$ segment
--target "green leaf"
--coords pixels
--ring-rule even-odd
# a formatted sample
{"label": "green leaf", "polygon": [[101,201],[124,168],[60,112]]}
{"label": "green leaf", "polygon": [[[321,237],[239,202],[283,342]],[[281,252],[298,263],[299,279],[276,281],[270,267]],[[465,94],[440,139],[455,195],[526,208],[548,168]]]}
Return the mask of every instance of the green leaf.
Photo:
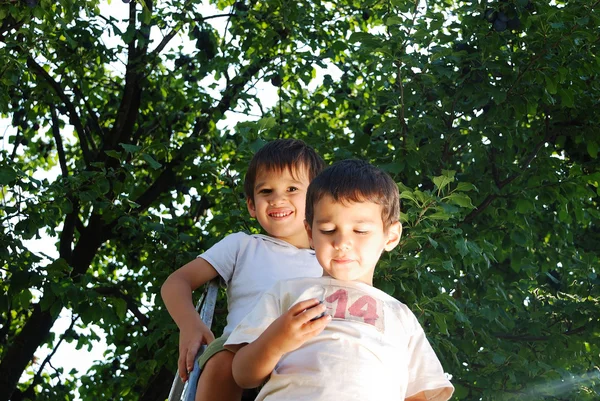
{"label": "green leaf", "polygon": [[527,238],[522,231],[513,231],[510,236],[512,241],[516,244],[520,246],[525,246],[527,243]]}
{"label": "green leaf", "polygon": [[519,199],[517,202],[517,212],[521,213],[522,214],[527,214],[533,210],[534,209],[534,205],[533,204],[530,200],[526,199]]}
{"label": "green leaf", "polygon": [[145,7],[141,14],[141,19],[144,24],[150,24],[152,15],[150,11],[146,8]]}
{"label": "green leaf", "polygon": [[566,89],[560,88],[558,91],[560,96],[562,100],[562,104],[567,107],[572,108],[574,107],[574,99],[573,94],[571,90],[567,88]]}
{"label": "green leaf", "polygon": [[498,354],[494,354],[492,360],[494,363],[495,364],[499,365],[503,364],[506,360],[506,357],[502,355]]}
{"label": "green leaf", "polygon": [[141,157],[149,164],[152,169],[156,170],[162,167],[162,164],[158,162],[150,155],[146,153],[142,153]]}
{"label": "green leaf", "polygon": [[433,312],[434,319],[436,323],[438,329],[440,333],[445,335],[449,335],[447,325],[446,318],[444,314]]}
{"label": "green leaf", "polygon": [[392,282],[388,281],[383,281],[379,283],[378,288],[386,293],[392,297],[395,291],[395,286]]}
{"label": "green leaf", "polygon": [[270,129],[276,126],[277,125],[277,121],[275,118],[271,117],[265,117],[260,119],[257,123],[259,132]]}
{"label": "green leaf", "polygon": [[381,168],[381,169],[389,173],[393,174],[397,174],[401,173],[404,169],[404,163],[400,160],[394,162],[378,166]]}
{"label": "green leaf", "polygon": [[496,91],[493,98],[495,104],[499,105],[503,103],[506,100],[507,94],[506,92],[501,90],[502,91]]}
{"label": "green leaf", "polygon": [[385,22],[387,26],[396,25],[400,25],[404,24],[404,19],[400,17],[396,16],[391,16],[385,20],[387,21]]}
{"label": "green leaf", "polygon": [[0,185],[8,185],[12,183],[17,177],[18,176],[16,171],[12,168],[8,166],[1,166],[0,169]]}
{"label": "green leaf", "polygon": [[444,198],[445,199],[446,199],[451,203],[455,204],[462,207],[472,209],[476,207],[472,204],[470,197],[464,194],[457,193],[453,193]]}
{"label": "green leaf", "polygon": [[251,149],[253,153],[255,153],[259,150],[267,143],[264,139],[258,138],[250,144],[250,149]]}
{"label": "green leaf", "polygon": [[427,237],[430,243],[433,247],[435,250],[438,246],[438,245],[437,241],[434,240],[429,236]]}
{"label": "green leaf", "polygon": [[134,38],[136,33],[135,25],[129,25],[126,31],[122,36],[123,41],[127,44],[128,44],[133,41]]}
{"label": "green leaf", "polygon": [[134,145],[122,143],[118,144],[127,152],[131,154],[133,154],[141,150],[141,146]]}
{"label": "green leaf", "polygon": [[556,94],[557,92],[557,84],[556,77],[552,75],[546,75],[545,78],[546,86],[546,90],[551,94]]}
{"label": "green leaf", "polygon": [[438,211],[428,214],[425,216],[427,219],[434,220],[449,220],[452,216],[452,215],[441,210],[438,210]]}
{"label": "green leaf", "polygon": [[139,208],[141,205],[127,198],[124,200],[133,208]]}
{"label": "green leaf", "polygon": [[442,170],[443,175],[431,178],[439,191],[443,190],[444,188],[454,181],[455,171],[449,170]]}
{"label": "green leaf", "polygon": [[106,150],[105,153],[109,156],[114,158],[120,161],[121,161],[121,153],[114,150]]}
{"label": "green leaf", "polygon": [[588,140],[587,143],[587,149],[588,153],[592,158],[596,159],[598,155],[599,146],[598,145],[594,140]]}
{"label": "green leaf", "polygon": [[404,191],[400,193],[400,199],[405,199],[409,200],[415,204],[415,205],[419,205],[419,203],[411,191]]}
{"label": "green leaf", "polygon": [[461,239],[456,240],[455,245],[458,250],[459,254],[462,256],[460,257],[465,257],[469,252],[466,244],[466,240],[465,240],[461,238]]}
{"label": "green leaf", "polygon": [[370,48],[375,48],[381,46],[381,42],[379,38],[369,33],[363,32],[353,32],[350,37],[349,40],[350,43],[355,43],[360,42],[363,47]]}
{"label": "green leaf", "polygon": [[456,187],[455,190],[459,192],[465,192],[473,190],[477,191],[477,189],[473,184],[466,182],[459,182]]}
{"label": "green leaf", "polygon": [[115,311],[117,315],[121,320],[125,319],[127,311],[127,304],[125,300],[118,298],[114,298],[116,299],[112,299],[112,303],[115,309]]}

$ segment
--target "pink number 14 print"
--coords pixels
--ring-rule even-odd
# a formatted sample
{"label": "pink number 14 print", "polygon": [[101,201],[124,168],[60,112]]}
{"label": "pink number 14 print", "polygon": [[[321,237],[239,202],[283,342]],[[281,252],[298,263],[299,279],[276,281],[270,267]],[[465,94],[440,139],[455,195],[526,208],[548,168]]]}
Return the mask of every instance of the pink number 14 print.
{"label": "pink number 14 print", "polygon": [[[332,318],[342,319],[361,320],[365,323],[375,326],[377,326],[377,319],[380,317],[377,313],[377,300],[368,295],[361,295],[348,308],[349,295],[347,289],[339,289],[324,299],[326,302],[332,304],[336,303],[335,311]],[[354,318],[348,317],[347,318],[346,311]]]}

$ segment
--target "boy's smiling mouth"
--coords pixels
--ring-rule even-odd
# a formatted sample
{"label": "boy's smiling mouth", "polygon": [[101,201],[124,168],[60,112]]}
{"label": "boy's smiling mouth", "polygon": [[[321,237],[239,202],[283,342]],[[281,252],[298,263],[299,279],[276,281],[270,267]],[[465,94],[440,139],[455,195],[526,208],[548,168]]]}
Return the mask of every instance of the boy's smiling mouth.
{"label": "boy's smiling mouth", "polygon": [[285,211],[274,211],[268,212],[268,216],[274,218],[279,219],[287,217],[293,214],[293,211],[287,210]]}

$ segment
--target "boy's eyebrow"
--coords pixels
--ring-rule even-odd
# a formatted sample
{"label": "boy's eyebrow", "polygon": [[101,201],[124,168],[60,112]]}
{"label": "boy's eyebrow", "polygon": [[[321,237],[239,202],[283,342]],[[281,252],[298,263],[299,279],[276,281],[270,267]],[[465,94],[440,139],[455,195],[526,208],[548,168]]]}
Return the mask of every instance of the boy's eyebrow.
{"label": "boy's eyebrow", "polygon": [[[302,184],[302,181],[297,180],[295,179],[291,179],[286,182],[286,184]],[[256,183],[254,188],[257,189],[268,184],[265,182],[260,182]]]}
{"label": "boy's eyebrow", "polygon": [[[371,224],[376,223],[376,220],[370,219],[364,218],[366,219],[361,219],[351,220],[350,222],[354,224],[362,224],[366,223]],[[323,218],[315,221],[316,224],[328,223],[331,222],[331,218]]]}

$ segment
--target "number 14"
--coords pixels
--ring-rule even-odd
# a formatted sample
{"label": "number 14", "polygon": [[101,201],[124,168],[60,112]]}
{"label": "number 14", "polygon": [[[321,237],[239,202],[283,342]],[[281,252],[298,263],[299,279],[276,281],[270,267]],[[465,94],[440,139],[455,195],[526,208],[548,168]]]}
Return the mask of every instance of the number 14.
{"label": "number 14", "polygon": [[347,309],[348,299],[348,292],[344,289],[338,289],[336,292],[325,298],[325,301],[332,304],[336,302],[337,303],[333,317],[340,319],[346,319],[346,309],[351,316],[361,318],[366,323],[375,326],[378,318],[376,300],[370,296],[364,295],[360,297]]}

